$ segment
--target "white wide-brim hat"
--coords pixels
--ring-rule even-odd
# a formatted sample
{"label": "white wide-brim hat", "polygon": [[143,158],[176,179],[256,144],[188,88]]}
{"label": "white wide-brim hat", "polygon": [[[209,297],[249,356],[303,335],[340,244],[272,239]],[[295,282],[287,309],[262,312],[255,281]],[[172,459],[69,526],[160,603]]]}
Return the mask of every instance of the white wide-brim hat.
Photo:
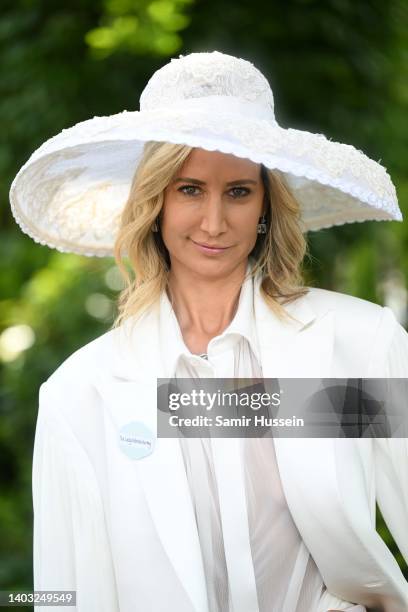
{"label": "white wide-brim hat", "polygon": [[13,216],[22,230],[37,242],[58,250],[90,256],[112,256],[121,213],[127,200],[133,175],[137,167],[146,141],[164,141],[232,154],[280,171],[301,206],[303,231],[316,230],[346,223],[370,220],[402,220],[395,188],[385,168],[352,146],[332,141],[320,134],[279,126],[275,119],[273,93],[265,76],[250,61],[214,51],[207,53],[193,53],[173,59],[152,75],[140,97],[140,111],[125,111],[109,116],[96,117],[76,124],[43,143],[20,169],[10,187],[10,200]]}

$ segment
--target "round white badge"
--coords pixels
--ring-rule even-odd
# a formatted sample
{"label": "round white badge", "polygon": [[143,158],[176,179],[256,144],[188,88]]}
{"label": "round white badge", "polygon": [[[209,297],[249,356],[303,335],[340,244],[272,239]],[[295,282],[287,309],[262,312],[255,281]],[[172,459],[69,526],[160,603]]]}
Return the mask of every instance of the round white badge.
{"label": "round white badge", "polygon": [[152,453],[154,449],[155,441],[155,436],[151,430],[141,421],[132,421],[121,427],[119,434],[119,445],[122,451],[131,459],[140,459]]}

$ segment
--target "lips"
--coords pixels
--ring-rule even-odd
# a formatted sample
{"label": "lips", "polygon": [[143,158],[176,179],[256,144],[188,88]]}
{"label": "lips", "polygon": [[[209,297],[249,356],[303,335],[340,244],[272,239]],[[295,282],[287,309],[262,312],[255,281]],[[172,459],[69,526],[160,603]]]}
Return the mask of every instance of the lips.
{"label": "lips", "polygon": [[193,243],[199,251],[203,254],[210,256],[215,256],[220,255],[226,252],[231,247],[220,247],[213,245],[208,246],[207,244],[203,243],[199,243],[192,240]]}
{"label": "lips", "polygon": [[195,244],[211,249],[217,249],[217,250],[229,248],[229,247],[224,246],[220,245],[212,245],[205,243],[201,243],[193,241]]}

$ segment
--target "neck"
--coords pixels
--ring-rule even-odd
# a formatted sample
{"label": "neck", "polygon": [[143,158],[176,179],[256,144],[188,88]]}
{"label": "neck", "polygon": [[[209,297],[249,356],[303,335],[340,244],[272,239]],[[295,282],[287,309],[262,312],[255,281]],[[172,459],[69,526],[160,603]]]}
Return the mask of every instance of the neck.
{"label": "neck", "polygon": [[205,276],[196,272],[177,262],[172,266],[169,274],[168,295],[179,323],[183,335],[211,338],[222,333],[232,320],[237,310],[241,287],[246,273],[247,259],[237,264],[234,269],[229,270],[227,274],[223,273]]}

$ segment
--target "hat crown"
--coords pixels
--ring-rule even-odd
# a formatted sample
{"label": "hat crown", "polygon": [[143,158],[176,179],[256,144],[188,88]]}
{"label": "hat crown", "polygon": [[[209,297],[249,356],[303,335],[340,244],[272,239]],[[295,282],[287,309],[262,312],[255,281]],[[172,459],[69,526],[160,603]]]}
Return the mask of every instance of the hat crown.
{"label": "hat crown", "polygon": [[264,107],[268,114],[274,116],[274,100],[271,88],[267,80],[261,72],[249,61],[216,51],[211,52],[197,52],[175,58],[155,72],[147,83],[140,97],[140,110],[147,111],[165,107],[181,101],[193,98],[203,98],[211,96],[227,96]]}

